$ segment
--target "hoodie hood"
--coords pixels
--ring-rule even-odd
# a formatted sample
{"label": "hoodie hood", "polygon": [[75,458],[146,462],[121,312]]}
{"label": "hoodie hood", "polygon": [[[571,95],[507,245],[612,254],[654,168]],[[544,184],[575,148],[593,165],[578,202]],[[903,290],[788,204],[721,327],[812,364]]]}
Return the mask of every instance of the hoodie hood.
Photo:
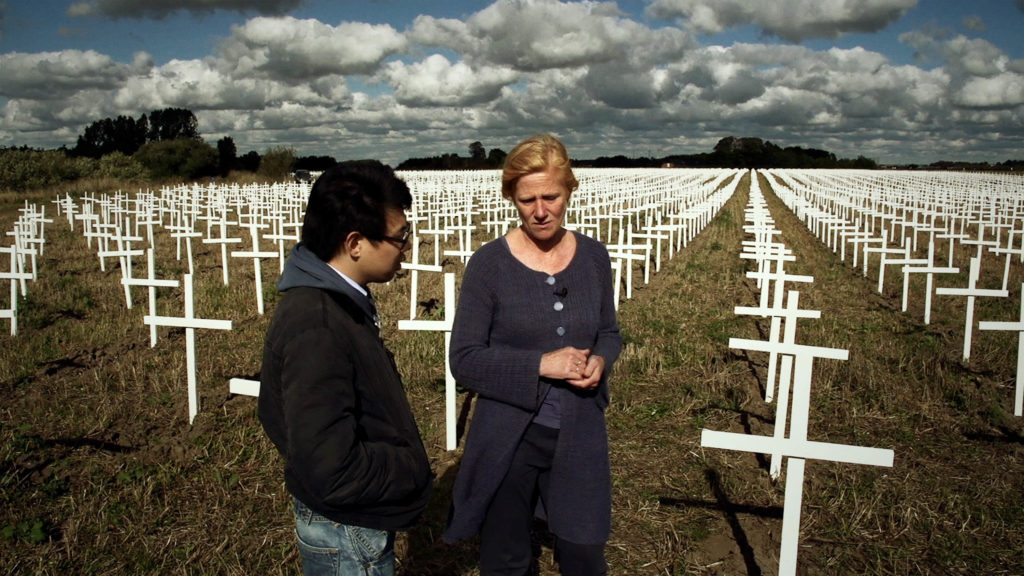
{"label": "hoodie hood", "polygon": [[333,268],[299,243],[294,247],[285,263],[284,271],[277,283],[278,290],[283,291],[298,287],[307,287],[320,289],[343,294],[347,296],[363,310],[369,319],[373,320],[375,315],[371,303],[372,297],[368,297],[369,290],[365,296],[348,282]]}

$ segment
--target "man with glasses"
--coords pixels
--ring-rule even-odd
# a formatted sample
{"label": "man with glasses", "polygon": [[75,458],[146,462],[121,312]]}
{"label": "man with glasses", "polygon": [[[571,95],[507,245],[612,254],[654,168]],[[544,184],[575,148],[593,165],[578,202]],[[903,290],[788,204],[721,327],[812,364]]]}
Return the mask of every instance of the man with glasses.
{"label": "man with glasses", "polygon": [[297,540],[305,574],[394,575],[394,540],[396,531],[411,528],[426,507],[433,481],[430,465],[393,358],[379,336],[379,323],[368,285],[391,280],[409,248],[410,229],[405,213],[413,201],[407,185],[388,167],[373,160],[339,165],[320,176],[312,187],[303,224],[301,241],[291,252],[277,287],[283,292],[265,340],[258,413],[262,426],[285,460],[285,481],[294,501]]}

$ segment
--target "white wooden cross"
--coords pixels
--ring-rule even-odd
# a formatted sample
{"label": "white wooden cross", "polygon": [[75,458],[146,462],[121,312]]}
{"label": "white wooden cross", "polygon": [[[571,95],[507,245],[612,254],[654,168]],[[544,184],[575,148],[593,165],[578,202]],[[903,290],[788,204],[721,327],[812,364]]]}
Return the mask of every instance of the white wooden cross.
{"label": "white wooden cross", "polygon": [[934,260],[934,242],[929,242],[928,259],[929,264],[922,266],[904,265],[902,269],[904,277],[903,300],[903,310],[907,311],[907,305],[910,281],[909,280],[910,274],[919,273],[925,274],[926,278],[926,287],[924,311],[924,324],[930,324],[931,303],[933,292],[933,278],[935,274],[955,274],[959,272],[959,267],[941,267],[931,264]]}
{"label": "white wooden cross", "polygon": [[[472,233],[477,227],[471,224],[464,225],[449,225],[447,228],[455,233],[459,241],[459,250],[443,250],[444,255],[449,255],[459,257],[464,264],[474,252],[472,237]],[[467,213],[465,216],[468,222],[472,217],[471,213]]]}
{"label": "white wooden cross", "polygon": [[961,239],[961,245],[972,245],[976,246],[976,258],[980,258],[983,254],[984,249],[987,247],[998,247],[999,243],[998,240],[985,240],[986,222],[979,220],[969,222],[977,225],[977,238]]}
{"label": "white wooden cross", "polygon": [[105,263],[110,251],[109,247],[111,239],[118,229],[117,225],[113,223],[104,223],[97,221],[94,223],[96,231],[92,234],[97,238],[97,254],[99,261],[101,271],[106,272],[106,267]]}
{"label": "white wooden cross", "polygon": [[[125,283],[124,280],[132,278],[132,257],[144,255],[144,251],[140,249],[131,249],[131,241],[141,241],[142,237],[129,236],[125,235],[120,225],[114,225],[114,239],[118,247],[114,250],[106,249],[101,249],[98,253],[101,263],[102,269],[102,263],[106,257],[117,257],[119,261],[127,309],[132,309],[132,301],[129,283]],[[130,222],[125,224],[125,228],[130,227]]]}
{"label": "white wooden cross", "polygon": [[[36,256],[37,250],[28,246],[20,226],[16,225],[14,231],[8,233],[9,236],[13,236],[14,241],[11,247],[15,258],[16,262],[11,268],[12,273],[16,270],[19,274],[16,279],[19,283],[22,296],[27,296],[27,281],[36,281],[38,272]],[[30,269],[26,264],[26,256],[30,256]]]}
{"label": "white wooden cross", "polygon": [[885,258],[887,254],[897,254],[901,255],[905,253],[905,249],[901,248],[888,248],[884,243],[878,246],[866,246],[863,251],[864,253],[862,274],[866,277],[868,276],[870,255],[876,252],[880,254],[879,277],[878,290],[880,294],[883,290]]}
{"label": "white wooden cross", "polygon": [[[1004,268],[1002,286],[1003,291],[1007,289],[1010,272],[1010,267],[1012,256],[1016,255],[1024,262],[1024,230],[1010,230],[1008,233],[1008,239],[1006,247],[992,247],[988,250],[994,254],[1005,254]],[[1020,248],[1013,248],[1013,239],[1016,234],[1022,236],[1022,244]]]}
{"label": "white wooden cross", "polygon": [[619,270],[616,281],[616,291],[619,292],[619,283],[621,280],[621,270],[624,266],[626,270],[626,299],[632,299],[633,279],[633,261],[642,261],[646,259],[646,255],[638,254],[628,250],[618,250],[619,245],[609,245],[608,247],[610,260],[611,259],[614,265],[619,265]]}
{"label": "white wooden cross", "polygon": [[967,288],[936,288],[935,294],[940,295],[966,296],[967,300],[963,357],[965,361],[969,360],[972,341],[973,321],[976,297],[1007,297],[1009,294],[1007,290],[979,289],[977,285],[980,275],[981,256],[971,258],[969,284]]}
{"label": "white wooden cross", "polygon": [[957,240],[969,239],[971,237],[966,234],[960,234],[950,231],[936,234],[936,238],[948,240],[948,251],[947,255],[948,259],[948,266],[952,267],[954,262],[955,246]]}
{"label": "white wooden cross", "polygon": [[226,213],[222,213],[220,218],[214,223],[210,223],[211,225],[216,224],[219,228],[220,235],[217,237],[207,237],[202,239],[203,244],[216,244],[220,246],[222,269],[222,281],[225,286],[229,286],[229,273],[227,244],[233,244],[242,242],[242,238],[230,237],[227,236],[227,218]]}
{"label": "white wooden cross", "polygon": [[86,238],[88,247],[92,249],[92,239],[100,235],[99,231],[94,231],[93,227],[99,225],[99,215],[92,212],[93,204],[91,201],[86,201],[83,205],[83,210],[74,216],[75,219],[81,221],[83,230],[82,234]]}
{"label": "white wooden cross", "polygon": [[248,225],[251,234],[252,244],[252,250],[248,251],[236,251],[231,253],[231,257],[252,258],[254,271],[254,277],[258,312],[261,316],[264,312],[263,285],[260,258],[271,258],[279,255],[274,251],[259,251],[259,236],[257,231],[258,225]]}
{"label": "white wooden cross", "polygon": [[456,390],[456,383],[448,360],[456,302],[455,295],[455,273],[445,273],[444,278],[445,293],[444,300],[444,320],[399,320],[398,325],[398,330],[444,331],[445,384],[446,444],[446,450],[453,450],[457,447]]}
{"label": "white wooden cross", "polygon": [[[742,259],[755,260],[758,274],[763,274],[765,270],[771,271],[771,261],[782,262],[788,261],[790,262],[795,261],[796,258],[788,248],[783,244],[776,242],[761,243],[753,241],[742,241],[743,251],[739,256]],[[759,290],[763,289],[764,278],[757,277],[757,286]],[[778,263],[776,267],[778,270]]]}
{"label": "white wooden cross", "polygon": [[[410,311],[409,320],[415,319],[417,307],[419,272],[442,272],[444,267],[435,265],[423,264],[417,264],[415,255],[412,263],[402,262],[401,265],[402,270],[411,270],[410,277],[411,282],[410,289]],[[418,252],[414,248],[413,253]]]}
{"label": "white wooden cross", "polygon": [[[650,225],[643,228],[649,232],[634,232],[630,229],[629,240],[630,243],[636,245],[645,245],[641,242],[637,242],[636,239],[647,240],[648,255],[650,251],[650,242],[653,241],[655,250],[655,272],[660,271],[662,250],[661,248],[662,240],[670,240],[670,235],[666,233],[662,233],[656,230]],[[645,283],[649,281],[649,260],[645,268]]]}
{"label": "white wooden cross", "polygon": [[810,405],[810,391],[814,358],[847,360],[848,350],[739,339],[729,341],[730,348],[769,352],[773,350],[793,357],[795,367],[793,385],[792,413],[789,438],[782,438],[715,431],[702,429],[701,446],[777,455],[788,458],[779,567],[779,576],[795,576],[798,547],[805,460],[813,459],[888,467],[893,466],[893,450],[811,441],[807,439]]}
{"label": "white wooden cross", "polygon": [[[776,403],[776,418],[774,432],[774,437],[780,439],[785,438],[792,378],[793,357],[788,355],[782,355],[782,368],[779,380],[779,397]],[[820,310],[799,310],[799,292],[790,290],[788,294],[785,322],[785,331],[782,343],[787,344],[795,344],[797,323],[798,318],[807,318],[816,319],[820,318]],[[778,479],[781,473],[782,454],[772,453],[770,461],[769,473],[773,479]]]}
{"label": "white wooden cross", "polygon": [[613,261],[619,261],[621,266],[625,267],[626,271],[626,299],[632,299],[633,279],[633,261],[639,261],[644,263],[645,277],[645,283],[649,281],[648,275],[649,271],[651,244],[642,244],[623,243],[624,230],[621,227],[618,232],[618,243],[605,245],[610,257]]}
{"label": "white wooden cross", "polygon": [[869,232],[861,232],[853,234],[848,234],[844,241],[853,245],[853,252],[852,265],[855,269],[858,265],[858,247],[863,253],[863,262],[864,274],[866,275],[868,255],[868,250],[875,245],[879,247],[884,247],[885,243],[885,239],[874,235]]}
{"label": "white wooden cross", "polygon": [[1019,333],[1017,359],[1014,410],[1014,414],[1019,417],[1024,415],[1024,284],[1022,284],[1021,297],[1021,305],[1020,320],[1016,322],[1007,322],[985,321],[979,322],[979,330],[1004,331],[1016,331]]}
{"label": "white wooden cross", "polygon": [[443,239],[447,239],[449,235],[453,234],[453,231],[441,229],[426,229],[417,231],[420,234],[434,236],[433,247],[434,245],[434,265],[441,266],[441,247],[443,243]]}
{"label": "white wooden cross", "polygon": [[[883,289],[885,265],[899,265],[905,267],[909,265],[931,266],[930,260],[925,258],[912,258],[910,244],[906,238],[904,241],[904,258],[889,259],[885,256],[887,252],[882,251],[879,270],[879,276],[878,291],[881,293]],[[902,311],[906,312],[908,308],[909,288],[909,275],[904,272],[902,292],[903,296],[902,303]]]}
{"label": "white wooden cross", "polygon": [[[150,316],[156,316],[156,289],[159,287],[175,287],[179,286],[179,280],[163,280],[155,278],[155,265],[154,248],[146,249],[148,277],[144,278],[133,278],[129,276],[122,277],[121,281],[127,291],[129,286],[141,286],[148,287],[148,308]],[[151,323],[150,327],[151,347],[155,347],[157,342],[157,326]]]}
{"label": "white wooden cross", "polygon": [[6,252],[10,254],[10,272],[0,272],[0,279],[10,279],[10,308],[4,309],[0,309],[0,318],[6,318],[10,320],[10,333],[12,336],[17,334],[17,305],[19,296],[18,281],[24,282],[31,278],[31,273],[20,270],[16,244],[9,247],[4,247],[0,248],[0,253]]}
{"label": "white wooden cross", "polygon": [[[763,280],[775,280],[774,297],[771,308],[768,304],[769,285],[767,283],[761,288],[759,308],[736,307],[733,313],[740,314],[766,316],[771,318],[769,339],[773,342],[778,341],[782,318],[787,317],[787,331],[788,329],[788,313],[782,308],[785,281],[790,281],[811,283],[815,279],[810,276],[788,275],[783,272],[783,260],[776,260],[776,273],[747,271],[747,277],[757,278],[759,282]],[[772,402],[774,395],[774,384],[777,371],[777,365],[778,353],[772,352],[769,357],[768,371],[765,386],[765,402]]]}
{"label": "white wooden cross", "polygon": [[184,238],[187,252],[189,275],[194,273],[192,238],[202,238],[202,233],[194,230],[192,225],[188,221],[186,216],[181,216],[185,223],[180,225],[168,225],[164,227],[171,231],[171,237],[176,238],[177,248],[177,260],[181,261],[181,247],[182,241]]}
{"label": "white wooden cross", "polygon": [[[45,224],[54,221],[45,217],[45,206],[42,211],[37,211],[36,205],[29,205],[27,200],[24,208],[19,210],[22,214],[18,220],[18,224],[21,228],[23,245],[27,247],[31,246],[35,248],[34,254],[43,255],[45,246]],[[36,266],[35,257],[33,256],[32,268],[35,274]]]}
{"label": "white wooden cross", "polygon": [[153,205],[153,199],[149,198],[144,200],[140,198],[137,206],[135,226],[136,226],[135,234],[138,234],[140,228],[144,227],[146,231],[146,238],[150,247],[155,247],[154,225],[162,225],[159,208]]}
{"label": "white wooden cross", "polygon": [[57,207],[58,216],[60,216],[62,208],[63,208],[65,216],[68,222],[70,230],[73,231],[74,229],[75,204],[69,193],[66,193],[65,197],[52,201]]}
{"label": "white wooden cross", "polygon": [[[300,239],[301,221],[286,221],[285,217],[291,212],[281,212],[270,217],[272,224],[272,232],[269,234],[264,234],[263,238],[273,242],[277,245],[278,251],[279,273],[283,273],[286,256],[286,247],[289,242],[298,242]],[[294,231],[290,234],[285,232],[285,228],[290,228]]]}
{"label": "white wooden cross", "polygon": [[195,329],[207,329],[232,330],[232,320],[216,320],[196,318],[194,314],[193,279],[191,274],[184,274],[184,302],[185,312],[184,317],[173,317],[150,315],[144,316],[144,323],[153,326],[163,326],[184,328],[186,337],[188,400],[189,425],[193,420],[199,409],[199,399],[196,382]]}

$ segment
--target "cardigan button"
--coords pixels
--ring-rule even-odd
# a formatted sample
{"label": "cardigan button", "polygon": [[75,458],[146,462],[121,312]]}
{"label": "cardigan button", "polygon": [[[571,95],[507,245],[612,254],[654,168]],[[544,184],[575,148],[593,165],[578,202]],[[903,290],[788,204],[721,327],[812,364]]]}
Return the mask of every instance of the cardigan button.
{"label": "cardigan button", "polygon": [[563,303],[559,301],[560,302],[555,302],[553,307],[555,311],[562,311],[564,307]]}
{"label": "cardigan button", "polygon": [[559,326],[556,331],[559,336],[564,336],[566,331],[564,327]]}

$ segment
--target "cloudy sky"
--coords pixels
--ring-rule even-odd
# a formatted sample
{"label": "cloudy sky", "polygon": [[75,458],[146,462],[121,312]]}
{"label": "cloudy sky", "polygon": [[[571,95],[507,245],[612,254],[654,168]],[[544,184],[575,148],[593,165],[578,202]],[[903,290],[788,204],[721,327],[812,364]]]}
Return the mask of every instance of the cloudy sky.
{"label": "cloudy sky", "polygon": [[1024,157],[1024,0],[627,0],[600,2],[525,0],[417,2],[410,0],[0,0],[0,146],[69,147],[92,121],[171,107],[192,109],[207,143],[231,135],[240,154],[287,145],[301,155],[329,155],[341,159],[374,157],[395,164],[407,158],[453,153],[467,156],[470,142],[508,150],[521,138],[540,130],[560,134],[576,158],[621,154],[632,157],[707,152],[724,136],[757,136],[781,145],[824,148],[842,157],[867,156],[886,163],[928,163],[947,158],[996,162]]}

